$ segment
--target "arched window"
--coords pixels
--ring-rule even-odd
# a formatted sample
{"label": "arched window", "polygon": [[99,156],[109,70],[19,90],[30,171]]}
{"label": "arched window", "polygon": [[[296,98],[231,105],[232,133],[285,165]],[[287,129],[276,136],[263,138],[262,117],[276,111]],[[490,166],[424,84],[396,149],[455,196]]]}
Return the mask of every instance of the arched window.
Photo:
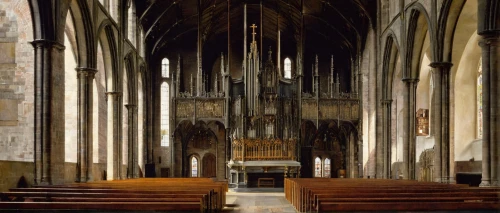
{"label": "arched window", "polygon": [[162,61],[162,67],[161,65],[162,69],[161,67],[162,71],[162,77],[167,78],[169,77],[169,60],[166,58],[165,57]]}
{"label": "arched window", "polygon": [[321,159],[318,157],[316,157],[315,160],[315,173],[314,177],[322,177],[322,172]]}
{"label": "arched window", "polygon": [[483,134],[483,121],[482,102],[482,58],[480,58],[478,68],[477,87],[477,99],[476,97],[477,103],[477,138],[482,138]]}
{"label": "arched window", "polygon": [[330,178],[331,162],[329,158],[326,158],[324,161],[324,168],[323,177]]}
{"label": "arched window", "polygon": [[291,79],[291,60],[289,58],[285,58],[284,63],[284,78],[289,79]]}
{"label": "arched window", "polygon": [[137,19],[136,13],[136,9],[134,1],[129,1],[128,16],[128,29],[127,27],[128,34],[128,38],[132,45],[134,46],[138,45],[136,43],[136,29],[137,31],[136,22],[136,17]]}
{"label": "arched window", "polygon": [[169,132],[170,134],[169,127],[169,99],[170,101],[169,94],[169,85],[166,81],[161,84],[161,146],[169,146]]}
{"label": "arched window", "polygon": [[191,177],[198,177],[198,159],[194,156],[192,157],[191,158]]}

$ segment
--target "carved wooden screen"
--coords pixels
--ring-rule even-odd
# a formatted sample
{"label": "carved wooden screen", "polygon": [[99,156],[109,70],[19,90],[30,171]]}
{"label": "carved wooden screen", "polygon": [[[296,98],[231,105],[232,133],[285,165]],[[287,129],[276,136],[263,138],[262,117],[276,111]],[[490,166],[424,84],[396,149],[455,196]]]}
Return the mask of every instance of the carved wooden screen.
{"label": "carved wooden screen", "polygon": [[203,177],[216,177],[216,159],[214,155],[212,154],[206,154],[203,158],[202,171],[203,169],[202,175],[203,173]]}

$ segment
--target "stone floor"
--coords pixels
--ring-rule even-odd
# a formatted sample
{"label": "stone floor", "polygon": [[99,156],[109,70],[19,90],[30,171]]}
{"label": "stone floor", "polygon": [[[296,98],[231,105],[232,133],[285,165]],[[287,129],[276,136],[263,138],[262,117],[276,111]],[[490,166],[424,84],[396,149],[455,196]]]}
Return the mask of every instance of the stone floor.
{"label": "stone floor", "polygon": [[259,213],[294,213],[296,212],[292,205],[285,199],[283,192],[233,192],[229,191],[231,192],[227,192],[226,201],[226,206],[223,211],[226,212],[233,212],[248,213],[252,212]]}

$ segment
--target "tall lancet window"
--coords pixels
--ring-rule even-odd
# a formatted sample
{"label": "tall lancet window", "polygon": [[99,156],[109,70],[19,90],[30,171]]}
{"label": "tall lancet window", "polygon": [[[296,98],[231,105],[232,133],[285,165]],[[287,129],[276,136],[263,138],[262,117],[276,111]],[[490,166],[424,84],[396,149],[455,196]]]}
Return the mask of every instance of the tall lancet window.
{"label": "tall lancet window", "polygon": [[162,70],[162,77],[167,78],[169,77],[169,60],[166,58],[165,57],[162,61],[161,72]]}
{"label": "tall lancet window", "polygon": [[169,85],[166,81],[161,84],[161,146],[169,146],[170,129],[169,128],[169,105],[170,101],[169,94]]}
{"label": "tall lancet window", "polygon": [[289,58],[285,58],[284,63],[284,78],[287,79],[291,79],[291,60]]}
{"label": "tall lancet window", "polygon": [[198,161],[197,157],[193,156],[191,159],[191,177],[198,177]]}
{"label": "tall lancet window", "polygon": [[315,173],[314,177],[322,177],[322,170],[321,159],[318,157],[316,157],[315,160]]}
{"label": "tall lancet window", "polygon": [[331,162],[332,161],[328,158],[327,157],[324,161],[324,168],[323,177],[328,178],[330,178]]}
{"label": "tall lancet window", "polygon": [[482,94],[482,58],[480,58],[478,68],[477,87],[477,98],[476,96],[477,104],[477,138],[482,138],[483,134],[483,123]]}

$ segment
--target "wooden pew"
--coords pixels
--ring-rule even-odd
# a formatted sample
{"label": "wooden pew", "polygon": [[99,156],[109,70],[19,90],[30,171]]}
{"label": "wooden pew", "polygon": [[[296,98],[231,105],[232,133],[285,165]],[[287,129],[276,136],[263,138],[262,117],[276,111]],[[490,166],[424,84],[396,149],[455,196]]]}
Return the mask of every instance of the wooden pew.
{"label": "wooden pew", "polygon": [[221,210],[225,203],[225,198],[228,188],[226,182],[217,182],[207,178],[168,178],[166,179],[134,179],[114,181],[100,181],[96,182],[48,186],[40,186],[33,188],[16,188],[12,189],[8,192],[0,193],[1,202],[0,203],[0,209],[61,209],[90,210],[94,209],[107,210],[134,210],[169,211],[173,210],[180,211],[196,211],[194,212],[206,211]]}
{"label": "wooden pew", "polygon": [[[466,185],[454,184],[445,184],[399,180],[353,179],[334,179],[316,178],[314,179],[285,179],[285,196],[299,212],[310,211],[405,211],[448,210],[455,208],[461,210],[498,210],[500,202],[500,188],[471,188]],[[436,205],[436,203],[444,204],[442,206]]]}

